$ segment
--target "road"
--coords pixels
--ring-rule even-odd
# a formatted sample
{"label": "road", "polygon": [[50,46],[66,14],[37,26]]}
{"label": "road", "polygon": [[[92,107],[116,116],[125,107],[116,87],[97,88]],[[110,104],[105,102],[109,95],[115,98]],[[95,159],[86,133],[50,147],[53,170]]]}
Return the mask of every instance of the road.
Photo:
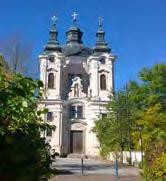
{"label": "road", "polygon": [[60,173],[56,176],[57,177],[50,180],[53,181],[77,181],[75,180],[84,181],[99,181],[103,180],[105,181],[109,180],[132,181],[140,181],[139,176],[139,169],[133,167],[122,165],[119,166],[119,179],[115,178],[114,173],[114,166],[112,162],[107,161],[91,159],[85,159],[84,162],[84,171],[82,176],[81,163],[81,159],[69,158],[57,158],[55,163],[54,161],[53,166],[53,168],[60,170]]}

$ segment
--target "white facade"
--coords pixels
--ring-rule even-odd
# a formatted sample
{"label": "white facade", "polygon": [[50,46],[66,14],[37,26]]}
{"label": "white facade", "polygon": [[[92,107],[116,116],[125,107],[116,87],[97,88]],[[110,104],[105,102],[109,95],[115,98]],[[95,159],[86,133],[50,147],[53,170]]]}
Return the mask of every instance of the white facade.
{"label": "white facade", "polygon": [[[109,100],[109,95],[112,94],[114,88],[113,73],[114,65],[113,65],[115,57],[108,51],[102,51],[98,52],[93,49],[88,54],[80,53],[88,49],[83,50],[83,45],[79,39],[71,39],[80,33],[81,33],[78,27],[71,27],[68,32],[68,42],[62,50],[50,49],[39,55],[40,69],[40,79],[43,80],[45,96],[41,106],[48,108],[49,112],[42,118],[48,123],[56,126],[56,129],[51,131],[47,130],[45,133],[46,139],[54,150],[61,155],[76,154],[84,154],[88,156],[98,156],[99,152],[98,147],[99,145],[95,135],[92,131],[95,121],[101,116],[107,114],[106,106]],[[75,52],[71,53],[77,49],[80,49]],[[55,29],[53,33],[57,33]],[[55,45],[59,47],[59,43]]]}

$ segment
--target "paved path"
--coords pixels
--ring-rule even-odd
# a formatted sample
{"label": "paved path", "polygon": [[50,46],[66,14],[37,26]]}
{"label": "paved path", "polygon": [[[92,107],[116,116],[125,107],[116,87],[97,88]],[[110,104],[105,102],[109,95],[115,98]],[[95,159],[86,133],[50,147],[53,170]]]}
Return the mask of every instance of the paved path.
{"label": "paved path", "polygon": [[106,176],[105,173],[103,176],[102,174],[98,175],[97,174],[93,175],[92,174],[90,175],[83,175],[85,176],[77,175],[65,175],[55,176],[57,177],[51,180],[52,181],[142,181],[137,177],[132,176],[124,177],[119,177],[117,180],[114,176],[110,175],[107,174]]}
{"label": "paved path", "polygon": [[76,180],[83,181],[102,181],[100,180],[108,181],[106,180],[112,181],[116,180],[123,181],[140,181],[139,178],[139,170],[136,168],[122,165],[124,166],[119,166],[119,179],[115,179],[114,174],[114,165],[108,161],[104,161],[98,160],[88,159],[84,160],[84,174],[82,177],[81,170],[81,159],[63,158],[58,158],[54,164],[53,163],[53,167],[59,170],[60,170],[60,174],[56,176],[57,177],[50,180],[53,181],[78,181]]}

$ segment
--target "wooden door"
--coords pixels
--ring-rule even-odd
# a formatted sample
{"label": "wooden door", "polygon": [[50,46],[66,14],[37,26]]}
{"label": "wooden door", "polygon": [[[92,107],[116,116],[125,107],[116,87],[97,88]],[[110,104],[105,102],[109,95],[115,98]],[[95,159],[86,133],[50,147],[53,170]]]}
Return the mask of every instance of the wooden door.
{"label": "wooden door", "polygon": [[73,153],[82,153],[83,145],[83,132],[81,131],[71,131],[70,136],[70,152]]}

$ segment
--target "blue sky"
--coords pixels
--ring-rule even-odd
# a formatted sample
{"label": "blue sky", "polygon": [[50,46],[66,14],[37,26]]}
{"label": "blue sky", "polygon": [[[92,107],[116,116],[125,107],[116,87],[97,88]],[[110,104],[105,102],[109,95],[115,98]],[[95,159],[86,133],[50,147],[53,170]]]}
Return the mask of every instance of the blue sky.
{"label": "blue sky", "polygon": [[101,15],[104,19],[104,28],[106,32],[106,39],[112,49],[112,53],[118,56],[115,66],[115,81],[116,89],[123,87],[127,81],[132,79],[136,80],[139,70],[143,67],[150,67],[155,63],[166,62],[166,0],[29,0],[25,1],[21,0],[2,0],[0,6],[0,44],[8,38],[12,34],[18,33],[21,38],[32,45],[33,51],[32,59],[30,63],[35,69],[35,75],[38,75],[37,57],[42,50],[48,39],[48,33],[50,26],[50,19],[53,15],[57,15],[59,19],[57,27],[59,34],[58,40],[61,44],[65,44],[65,33],[71,24],[71,15],[74,10],[79,14],[78,23],[82,31],[84,32],[83,41],[87,46],[94,46],[95,42],[95,35],[97,27],[97,18]]}

